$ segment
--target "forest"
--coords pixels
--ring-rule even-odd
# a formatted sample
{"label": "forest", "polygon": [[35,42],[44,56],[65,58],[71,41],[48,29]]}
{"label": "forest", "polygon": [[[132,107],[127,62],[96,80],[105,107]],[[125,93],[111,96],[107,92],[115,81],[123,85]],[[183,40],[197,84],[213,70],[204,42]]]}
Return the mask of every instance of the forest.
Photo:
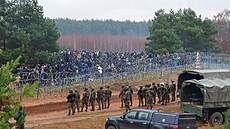
{"label": "forest", "polygon": [[[66,18],[60,18],[54,19],[61,35],[58,42],[61,46],[67,46],[71,48],[77,49],[98,50],[121,51],[140,51],[146,49],[146,41],[151,39],[151,35],[155,39],[157,38],[153,36],[161,37],[163,32],[166,37],[173,36],[172,39],[167,39],[169,44],[165,46],[169,46],[172,41],[179,41],[177,46],[172,47],[178,48],[181,44],[183,48],[178,51],[192,51],[197,50],[201,51],[218,52],[230,53],[230,46],[229,44],[230,38],[229,34],[230,30],[230,10],[224,10],[214,15],[213,19],[204,18],[202,17],[194,11],[189,9],[185,9],[183,10],[175,11],[171,10],[171,12],[162,14],[155,15],[152,20],[138,22],[126,20],[127,21],[120,21],[108,19],[104,20],[93,20],[95,19],[87,20],[78,20]],[[162,22],[162,24],[157,23],[161,16],[165,17],[167,21],[159,21],[159,23]],[[181,17],[180,23],[175,23],[175,17]],[[158,46],[166,51],[165,47]],[[169,24],[168,28],[166,28],[165,24]],[[199,46],[199,48],[191,47],[193,46]],[[165,30],[160,30],[159,26]],[[155,34],[155,30],[160,31]],[[107,45],[108,49],[104,47]],[[150,34],[154,32],[154,35]],[[172,50],[170,47],[168,50]],[[168,30],[171,28],[173,30]],[[173,50],[175,52],[179,52],[174,50]],[[154,28],[154,26],[158,26]],[[150,49],[146,50],[149,51]]]}
{"label": "forest", "polygon": [[113,19],[99,20],[93,20],[95,19],[87,20],[77,20],[66,18],[56,18],[58,19],[54,19],[61,35],[76,34],[95,35],[101,35],[105,34],[114,35],[136,36],[148,36],[149,34],[148,28],[151,24],[151,21],[143,21],[137,22],[128,20],[124,21],[112,20]]}

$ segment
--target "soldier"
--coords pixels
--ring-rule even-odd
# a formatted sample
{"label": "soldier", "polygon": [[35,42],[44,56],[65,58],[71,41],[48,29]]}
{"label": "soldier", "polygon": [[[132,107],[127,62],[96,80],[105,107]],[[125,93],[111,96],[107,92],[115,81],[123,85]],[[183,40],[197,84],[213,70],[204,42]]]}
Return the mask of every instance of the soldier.
{"label": "soldier", "polygon": [[[107,89],[105,91],[105,97],[108,104],[107,107],[105,106],[107,108],[111,107],[110,106],[110,102],[112,94],[112,89],[111,91],[110,86],[107,86]],[[105,103],[105,105],[106,105],[106,104]]]}
{"label": "soldier", "polygon": [[162,81],[159,85],[158,83],[157,89],[158,103],[161,103],[162,101],[162,93],[163,95],[162,91],[162,87],[164,87],[164,83]]}
{"label": "soldier", "polygon": [[90,94],[88,90],[88,88],[85,88],[83,95],[82,101],[82,105],[81,112],[83,112],[84,106],[85,104],[86,108],[85,111],[87,112],[88,107],[88,103]]}
{"label": "soldier", "polygon": [[129,105],[131,93],[129,89],[130,88],[125,88],[124,102],[125,104],[126,112],[130,111],[131,110],[130,107],[130,103]]}
{"label": "soldier", "polygon": [[156,99],[157,89],[157,85],[156,87],[155,82],[152,83],[153,93],[153,104],[156,104]]}
{"label": "soldier", "polygon": [[143,89],[142,91],[143,86],[140,86],[140,88],[137,93],[139,102],[139,108],[141,104],[143,107]]}
{"label": "soldier", "polygon": [[75,100],[76,96],[71,89],[70,91],[69,89],[69,93],[67,97],[67,102],[69,111],[68,115],[71,115],[71,111],[72,111],[72,115],[76,114],[75,113]]}
{"label": "soldier", "polygon": [[172,100],[170,101],[175,101],[176,90],[176,86],[175,81],[172,80],[171,89]]}
{"label": "soldier", "polygon": [[75,92],[76,97],[75,102],[76,100],[76,107],[79,114],[80,108],[80,92],[79,94],[78,90],[73,91]]}
{"label": "soldier", "polygon": [[167,105],[167,101],[168,93],[166,92],[168,92],[166,88],[162,86],[161,86],[159,90],[161,91],[161,98],[162,100],[161,105]]}
{"label": "soldier", "polygon": [[98,110],[101,110],[101,106],[103,110],[104,108],[104,96],[105,96],[104,92],[103,87],[99,87],[101,88],[97,91],[97,98],[98,106],[99,106]]}
{"label": "soldier", "polygon": [[125,91],[125,87],[126,86],[122,85],[122,89],[120,91],[119,98],[121,98],[121,108],[123,108],[124,99]]}
{"label": "soldier", "polygon": [[95,109],[95,105],[96,95],[96,91],[95,93],[94,88],[91,89],[90,99],[90,103],[92,107],[91,111],[94,111]]}
{"label": "soldier", "polygon": [[132,100],[133,92],[132,88],[133,87],[129,86],[129,90],[131,94],[130,97],[130,106],[132,106],[133,102]]}
{"label": "soldier", "polygon": [[148,89],[148,85],[145,85],[145,88],[143,90],[144,102],[144,106],[147,106],[147,100],[146,96],[147,94],[146,93]]}
{"label": "soldier", "polygon": [[170,100],[170,88],[168,83],[167,82],[165,87],[167,91],[166,94],[166,100],[168,104]]}
{"label": "soldier", "polygon": [[153,105],[153,95],[152,97],[153,93],[153,88],[152,87],[150,88],[146,91],[147,105],[147,109],[152,109]]}

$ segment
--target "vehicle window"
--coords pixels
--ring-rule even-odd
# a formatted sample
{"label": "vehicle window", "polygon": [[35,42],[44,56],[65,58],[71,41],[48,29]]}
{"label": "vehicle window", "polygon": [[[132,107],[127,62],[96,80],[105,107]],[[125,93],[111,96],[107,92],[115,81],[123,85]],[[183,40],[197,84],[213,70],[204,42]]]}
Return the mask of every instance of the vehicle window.
{"label": "vehicle window", "polygon": [[139,112],[138,115],[138,120],[148,120],[149,113],[145,112]]}
{"label": "vehicle window", "polygon": [[176,116],[177,115],[171,114],[161,114],[155,113],[153,121],[155,122],[164,123],[171,124],[175,124],[176,120],[175,122]]}
{"label": "vehicle window", "polygon": [[130,112],[125,115],[125,119],[135,119],[136,117],[137,112]]}

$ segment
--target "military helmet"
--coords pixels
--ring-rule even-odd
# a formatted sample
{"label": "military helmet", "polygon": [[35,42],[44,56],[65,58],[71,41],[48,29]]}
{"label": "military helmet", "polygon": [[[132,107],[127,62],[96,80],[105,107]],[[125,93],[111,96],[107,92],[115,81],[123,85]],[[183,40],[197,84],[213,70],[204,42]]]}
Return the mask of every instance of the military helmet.
{"label": "military helmet", "polygon": [[87,88],[83,89],[86,91],[89,89]]}
{"label": "military helmet", "polygon": [[164,86],[164,83],[162,82],[161,81],[160,86]]}

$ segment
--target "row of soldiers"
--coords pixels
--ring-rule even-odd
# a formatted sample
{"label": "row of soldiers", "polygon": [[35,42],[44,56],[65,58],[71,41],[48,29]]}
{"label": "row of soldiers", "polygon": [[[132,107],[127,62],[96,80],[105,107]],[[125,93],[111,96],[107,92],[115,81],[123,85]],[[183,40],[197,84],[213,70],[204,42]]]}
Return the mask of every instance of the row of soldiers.
{"label": "row of soldiers", "polygon": [[[158,97],[158,103],[161,103],[161,105],[168,105],[166,104],[170,102],[170,95],[172,96],[171,101],[175,101],[176,90],[176,86],[175,81],[172,80],[172,82],[170,86],[167,82],[164,86],[164,83],[162,82],[156,85],[154,82],[151,84],[145,85],[145,87],[141,86],[137,93],[139,102],[139,107],[142,106],[147,106],[147,109],[151,109],[153,108],[153,104],[156,104],[156,97]],[[120,91],[119,97],[121,98],[121,109],[125,103],[126,112],[130,110],[130,106],[134,105],[133,104],[133,91],[131,86],[127,86],[123,85]]]}
{"label": "row of soldiers", "polygon": [[156,85],[155,85],[154,81],[151,86],[151,84],[145,85],[144,89],[143,86],[140,86],[140,88],[137,93],[139,102],[139,106],[147,106],[147,109],[152,109],[154,103],[155,105],[156,103],[156,97],[158,97],[158,103],[161,103],[161,105],[168,105],[166,104],[170,102],[170,94],[171,96],[171,101],[175,101],[176,90],[176,86],[175,81],[172,81],[171,85],[170,85],[167,83],[165,84],[162,82]]}
{"label": "row of soldiers", "polygon": [[71,111],[73,116],[75,113],[76,107],[78,112],[83,112],[84,107],[85,107],[85,111],[87,112],[89,104],[90,104],[92,108],[91,111],[95,111],[95,103],[97,100],[98,104],[98,110],[99,110],[111,107],[110,106],[110,102],[112,95],[112,91],[109,86],[106,86],[106,89],[102,88],[104,87],[100,87],[100,89],[96,91],[95,90],[94,88],[91,89],[91,93],[88,88],[85,88],[83,94],[82,98],[82,102],[81,111],[80,108],[80,98],[81,98],[80,94],[78,90],[70,90],[68,95],[67,98],[68,107],[69,111],[68,115],[71,115]]}

